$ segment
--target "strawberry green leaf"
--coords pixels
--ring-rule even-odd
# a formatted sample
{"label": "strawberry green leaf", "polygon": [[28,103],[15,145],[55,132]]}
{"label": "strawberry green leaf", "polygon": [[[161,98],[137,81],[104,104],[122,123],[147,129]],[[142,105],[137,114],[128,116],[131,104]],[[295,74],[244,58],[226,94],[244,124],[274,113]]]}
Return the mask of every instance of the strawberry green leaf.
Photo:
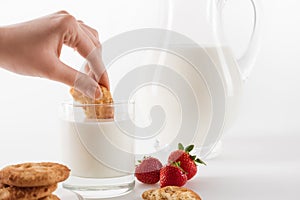
{"label": "strawberry green leaf", "polygon": [[206,165],[207,164],[200,159],[198,157],[195,161],[196,163],[201,164],[202,164]]}
{"label": "strawberry green leaf", "polygon": [[197,159],[196,158],[196,155],[192,156],[189,157],[193,160]]}
{"label": "strawberry green leaf", "polygon": [[184,150],[184,146],[180,143],[178,145],[178,149],[180,150]]}
{"label": "strawberry green leaf", "polygon": [[194,146],[195,145],[190,145],[186,147],[185,150],[187,152],[189,152],[193,150]]}

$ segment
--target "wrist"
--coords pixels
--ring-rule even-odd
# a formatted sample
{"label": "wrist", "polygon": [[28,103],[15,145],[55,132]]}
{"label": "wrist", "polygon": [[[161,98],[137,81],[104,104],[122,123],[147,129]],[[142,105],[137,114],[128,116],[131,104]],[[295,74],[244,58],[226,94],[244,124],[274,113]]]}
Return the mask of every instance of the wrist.
{"label": "wrist", "polygon": [[4,27],[1,27],[0,25],[0,66],[2,64],[3,60],[2,55],[3,57],[3,49],[4,47],[3,48],[4,42],[4,35],[5,35],[4,31],[5,31]]}
{"label": "wrist", "polygon": [[6,44],[6,33],[7,31],[5,27],[1,27],[0,25],[0,66],[1,68],[4,63],[5,57],[4,59],[6,52],[5,54]]}

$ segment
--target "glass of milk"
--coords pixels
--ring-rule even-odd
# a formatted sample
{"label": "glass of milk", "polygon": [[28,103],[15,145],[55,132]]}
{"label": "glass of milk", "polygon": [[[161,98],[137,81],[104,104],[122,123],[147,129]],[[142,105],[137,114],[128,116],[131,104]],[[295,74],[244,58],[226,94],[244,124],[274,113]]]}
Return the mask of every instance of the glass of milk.
{"label": "glass of milk", "polygon": [[[99,104],[92,104],[62,103],[62,120],[61,132],[63,145],[62,150],[63,161],[71,170],[71,176],[63,183],[63,187],[71,190],[86,198],[106,198],[123,195],[133,190],[135,182],[134,175],[135,162],[134,149],[134,137],[135,133],[133,124],[134,114],[134,103],[122,102],[117,102],[111,105]],[[87,119],[83,109],[89,106],[93,108],[101,107],[114,110],[114,118],[102,120],[96,119]]]}

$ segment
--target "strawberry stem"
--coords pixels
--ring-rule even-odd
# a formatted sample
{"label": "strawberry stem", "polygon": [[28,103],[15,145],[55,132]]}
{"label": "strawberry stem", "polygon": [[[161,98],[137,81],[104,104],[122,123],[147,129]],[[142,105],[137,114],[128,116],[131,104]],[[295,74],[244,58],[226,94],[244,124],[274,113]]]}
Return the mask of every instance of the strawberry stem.
{"label": "strawberry stem", "polygon": [[187,173],[186,171],[182,169],[180,165],[181,165],[181,163],[179,160],[178,162],[174,162],[169,165],[171,165],[179,168],[182,172]]}

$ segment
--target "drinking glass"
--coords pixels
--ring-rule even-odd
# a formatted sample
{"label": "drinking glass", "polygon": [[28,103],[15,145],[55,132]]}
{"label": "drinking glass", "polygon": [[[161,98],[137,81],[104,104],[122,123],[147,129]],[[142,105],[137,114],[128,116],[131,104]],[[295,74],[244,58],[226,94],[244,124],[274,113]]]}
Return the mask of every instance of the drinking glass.
{"label": "drinking glass", "polygon": [[[62,121],[61,132],[63,148],[62,149],[63,162],[71,169],[71,175],[63,184],[64,188],[72,190],[87,199],[100,198],[107,198],[125,194],[133,190],[135,184],[134,173],[135,162],[134,149],[134,128],[127,128],[127,123],[131,124],[134,119],[134,103],[126,102],[116,102],[112,104],[79,104],[71,102],[62,103]],[[113,113],[113,118],[109,119],[91,119],[86,117],[85,111],[99,110],[98,109]]]}

